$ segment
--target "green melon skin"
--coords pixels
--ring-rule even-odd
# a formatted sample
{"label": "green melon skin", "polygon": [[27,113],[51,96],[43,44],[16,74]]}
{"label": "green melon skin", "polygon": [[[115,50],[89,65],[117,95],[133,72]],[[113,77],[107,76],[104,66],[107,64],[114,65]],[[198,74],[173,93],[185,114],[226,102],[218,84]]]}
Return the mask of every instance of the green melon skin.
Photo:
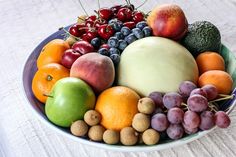
{"label": "green melon skin", "polygon": [[160,37],[148,37],[136,41],[129,45],[122,53],[120,62],[118,68],[117,75],[118,85],[126,86],[135,90],[142,96],[148,96],[152,91],[157,91],[165,93],[167,92],[178,91],[179,84],[183,81],[188,80],[196,83],[198,78],[198,68],[194,58],[188,50],[184,47],[178,43],[169,39]]}

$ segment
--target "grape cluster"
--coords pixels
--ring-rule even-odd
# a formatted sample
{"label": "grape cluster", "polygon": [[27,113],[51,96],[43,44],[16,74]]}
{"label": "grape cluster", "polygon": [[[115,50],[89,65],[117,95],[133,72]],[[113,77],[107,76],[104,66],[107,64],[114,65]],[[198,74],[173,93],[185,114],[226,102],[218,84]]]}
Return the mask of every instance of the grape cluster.
{"label": "grape cluster", "polygon": [[183,134],[191,134],[195,133],[200,130],[208,130],[214,127],[215,125],[221,128],[227,128],[230,124],[230,119],[228,115],[223,111],[218,111],[217,107],[211,103],[217,100],[218,94],[216,87],[212,85],[206,85],[201,88],[197,88],[195,84],[189,81],[185,81],[180,84],[178,92],[172,92],[164,94],[157,92],[152,92],[149,96],[156,104],[157,107],[152,116],[151,121],[151,127],[157,131],[167,134],[169,138],[174,140],[179,139],[185,135]]}

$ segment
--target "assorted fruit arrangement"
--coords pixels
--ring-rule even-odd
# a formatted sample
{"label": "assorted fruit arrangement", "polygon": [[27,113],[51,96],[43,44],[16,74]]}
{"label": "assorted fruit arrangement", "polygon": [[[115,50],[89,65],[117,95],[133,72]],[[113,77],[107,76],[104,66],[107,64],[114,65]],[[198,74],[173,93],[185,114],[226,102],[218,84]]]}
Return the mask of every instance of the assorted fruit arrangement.
{"label": "assorted fruit arrangement", "polygon": [[80,16],[77,22],[68,29],[60,28],[66,35],[65,39],[55,39],[46,44],[37,58],[37,70],[32,81],[32,90],[36,98],[45,105],[45,114],[51,122],[61,127],[70,128],[71,133],[76,136],[89,139],[93,141],[111,144],[136,145],[140,144],[153,145],[166,139],[177,140],[189,134],[193,134],[199,131],[212,129],[215,125],[221,128],[227,128],[230,124],[230,119],[226,112],[220,110],[220,105],[226,100],[231,99],[235,96],[230,94],[233,88],[233,80],[226,70],[224,58],[220,55],[221,41],[221,35],[216,26],[207,21],[199,21],[189,24],[182,9],[174,4],[157,5],[150,13],[145,13],[137,9],[128,0],[126,5],[116,5],[109,8],[101,8],[95,11],[96,15],[90,15]]}

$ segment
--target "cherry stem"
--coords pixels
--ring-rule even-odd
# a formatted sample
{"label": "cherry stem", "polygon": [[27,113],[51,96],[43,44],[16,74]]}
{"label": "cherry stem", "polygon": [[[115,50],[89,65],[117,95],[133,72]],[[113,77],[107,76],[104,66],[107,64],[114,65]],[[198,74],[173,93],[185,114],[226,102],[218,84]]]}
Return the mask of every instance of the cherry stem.
{"label": "cherry stem", "polygon": [[[100,2],[100,0],[97,0],[99,11],[101,9]],[[100,15],[98,13],[98,18],[100,18]]]}
{"label": "cherry stem", "polygon": [[68,34],[77,40],[81,40],[81,39],[69,33],[69,31],[67,31],[64,27],[60,27],[62,28],[59,28],[59,30],[63,30],[66,34]]}
{"label": "cherry stem", "polygon": [[86,20],[80,17],[76,17],[79,19],[83,21],[84,21]]}
{"label": "cherry stem", "polygon": [[148,0],[145,0],[142,4],[135,8],[137,9],[141,7],[145,4],[146,4]]}
{"label": "cherry stem", "polygon": [[221,100],[226,100],[234,98],[235,95],[233,94],[222,98],[221,98],[211,101],[210,102],[210,103],[214,102],[223,101]]}
{"label": "cherry stem", "polygon": [[78,0],[78,2],[79,2],[81,7],[87,16],[89,16],[84,7],[81,1],[82,0]]}

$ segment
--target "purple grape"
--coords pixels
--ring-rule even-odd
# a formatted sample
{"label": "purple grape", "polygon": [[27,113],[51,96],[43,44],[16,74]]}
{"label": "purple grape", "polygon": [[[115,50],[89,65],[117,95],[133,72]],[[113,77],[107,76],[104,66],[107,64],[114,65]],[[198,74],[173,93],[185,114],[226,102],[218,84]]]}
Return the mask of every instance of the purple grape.
{"label": "purple grape", "polygon": [[172,108],[168,110],[167,114],[167,118],[171,124],[178,124],[183,122],[184,112],[182,109],[175,107],[176,108]]}
{"label": "purple grape", "polygon": [[209,84],[204,86],[203,85],[202,90],[204,90],[205,91],[207,95],[207,99],[210,100],[215,100],[213,99],[217,98],[218,94],[217,88],[213,85]]}
{"label": "purple grape", "polygon": [[198,127],[200,123],[200,119],[199,115],[195,112],[191,111],[186,111],[184,115],[184,124],[189,128],[193,129]]}
{"label": "purple grape", "polygon": [[156,130],[162,132],[160,131],[165,131],[167,128],[169,124],[169,123],[165,114],[161,113],[157,113],[159,114],[154,114],[156,115],[152,116],[151,123],[151,127]]}
{"label": "purple grape", "polygon": [[204,96],[206,98],[207,98],[207,94],[204,90],[200,88],[197,88],[193,90],[192,91],[190,94],[190,96],[198,94]]}
{"label": "purple grape", "polygon": [[218,127],[222,128],[226,128],[230,125],[231,121],[229,117],[226,113],[222,111],[218,111],[217,113],[216,111],[215,118],[215,123]]}
{"label": "purple grape", "polygon": [[208,102],[206,98],[201,95],[197,94],[195,95],[193,95],[188,98],[187,103],[189,110],[196,112],[200,112],[205,111],[208,107]]}
{"label": "purple grape", "polygon": [[163,98],[163,102],[164,106],[168,109],[175,107],[180,107],[182,102],[183,102],[183,100],[180,94],[179,94],[175,92],[168,92],[170,93],[166,93]]}
{"label": "purple grape", "polygon": [[210,129],[215,125],[214,120],[214,114],[210,111],[205,111],[201,113],[200,117],[201,121],[199,127],[201,130],[208,130]]}
{"label": "purple grape", "polygon": [[161,93],[159,92],[154,92],[150,93],[148,97],[152,99],[155,103],[157,107],[161,107],[162,109],[163,105],[163,98]]}
{"label": "purple grape", "polygon": [[163,113],[163,109],[159,107],[156,107],[156,108],[153,113],[153,115],[157,114],[158,113]]}
{"label": "purple grape", "polygon": [[169,138],[174,139],[174,140],[179,139],[183,136],[184,132],[184,130],[182,126],[183,125],[177,124],[170,124],[166,131]]}
{"label": "purple grape", "polygon": [[196,128],[191,128],[186,125],[187,124],[182,123],[182,125],[184,129],[185,133],[189,134],[193,134],[197,132],[198,131],[198,127]]}
{"label": "purple grape", "polygon": [[190,81],[185,81],[181,83],[179,87],[179,93],[185,98],[190,96],[191,91],[195,89],[196,88],[198,87],[192,82]]}

